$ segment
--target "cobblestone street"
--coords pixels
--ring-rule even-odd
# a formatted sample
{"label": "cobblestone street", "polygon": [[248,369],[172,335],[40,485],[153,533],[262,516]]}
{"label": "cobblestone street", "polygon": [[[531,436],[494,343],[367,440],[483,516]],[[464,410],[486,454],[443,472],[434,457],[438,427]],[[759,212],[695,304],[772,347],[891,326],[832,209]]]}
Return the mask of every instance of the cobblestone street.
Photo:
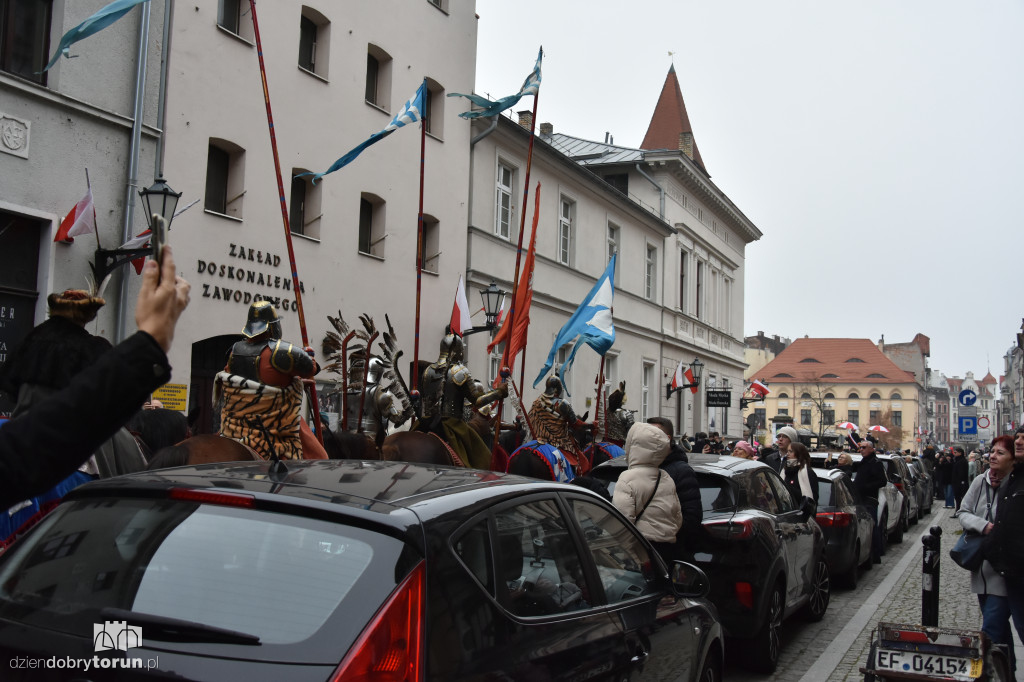
{"label": "cobblestone street", "polygon": [[[882,564],[862,573],[856,589],[834,588],[826,617],[819,623],[806,623],[796,616],[784,622],[780,663],[774,675],[766,676],[749,672],[738,663],[742,652],[727,649],[725,679],[731,681],[776,680],[786,682],[854,681],[864,679],[858,668],[866,663],[872,631],[880,620],[918,624],[921,619],[921,598],[922,538],[935,524],[941,528],[939,626],[980,629],[981,617],[976,596],[971,593],[969,573],[950,560],[948,550],[956,540],[961,529],[951,510],[942,508],[937,500],[932,513],[913,526],[902,544],[888,545]],[[1024,654],[1024,649],[1017,640],[1016,652],[1018,659]]]}

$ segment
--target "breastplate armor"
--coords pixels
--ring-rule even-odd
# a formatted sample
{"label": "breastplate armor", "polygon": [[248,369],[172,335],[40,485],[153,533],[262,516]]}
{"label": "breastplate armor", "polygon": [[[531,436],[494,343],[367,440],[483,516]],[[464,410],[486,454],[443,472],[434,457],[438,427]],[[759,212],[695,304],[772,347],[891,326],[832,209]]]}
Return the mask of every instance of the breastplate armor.
{"label": "breastplate armor", "polygon": [[267,347],[266,343],[251,344],[246,341],[239,341],[234,344],[227,365],[227,371],[231,374],[237,375],[260,383],[259,366],[260,353]]}
{"label": "breastplate armor", "polygon": [[363,399],[363,410],[361,426],[361,431],[373,435],[377,434],[382,425],[382,419],[377,406],[378,394],[381,390],[379,386],[374,385],[367,388],[364,398],[362,391],[350,391],[347,395],[347,423],[349,431],[358,431],[360,426],[359,417],[360,399]]}

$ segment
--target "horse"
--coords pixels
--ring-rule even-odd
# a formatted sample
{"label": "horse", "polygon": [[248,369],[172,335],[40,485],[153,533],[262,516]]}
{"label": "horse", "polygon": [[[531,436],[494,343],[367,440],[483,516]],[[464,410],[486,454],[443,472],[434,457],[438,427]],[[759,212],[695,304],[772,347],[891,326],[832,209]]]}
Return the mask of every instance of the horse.
{"label": "horse", "polygon": [[149,462],[147,470],[153,470],[172,467],[220,462],[245,461],[257,461],[263,459],[255,451],[238,441],[216,434],[201,434],[186,439],[174,445],[165,447],[156,452]]}
{"label": "horse", "polygon": [[584,456],[588,459],[591,469],[607,461],[625,455],[623,448],[611,442],[595,442],[588,445],[584,450]]}

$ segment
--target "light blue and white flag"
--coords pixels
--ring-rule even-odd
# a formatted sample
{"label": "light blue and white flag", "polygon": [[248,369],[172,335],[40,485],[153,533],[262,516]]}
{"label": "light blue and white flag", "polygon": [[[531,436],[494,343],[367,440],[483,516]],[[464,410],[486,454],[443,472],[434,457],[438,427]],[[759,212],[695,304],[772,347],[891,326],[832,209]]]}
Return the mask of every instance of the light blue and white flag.
{"label": "light blue and white flag", "polygon": [[593,348],[598,354],[603,355],[610,349],[614,342],[615,334],[611,309],[613,304],[614,290],[614,273],[617,254],[614,254],[605,271],[577,309],[557,335],[546,362],[533,384],[535,388],[544,378],[553,365],[557,350],[577,337],[576,343],[559,372],[560,377],[571,369],[577,351],[584,342]]}
{"label": "light blue and white flag", "polygon": [[500,99],[494,102],[478,95],[470,94],[450,93],[447,97],[464,97],[468,99],[474,104],[482,108],[483,110],[462,112],[459,116],[466,119],[470,119],[482,117],[492,117],[512,107],[523,97],[529,95],[536,95],[539,91],[541,80],[541,65],[543,54],[543,48],[541,47],[533,70],[525,80],[521,89],[518,93]]}
{"label": "light blue and white flag", "polygon": [[314,184],[324,176],[340,169],[356,159],[360,153],[370,146],[378,142],[398,129],[408,124],[422,120],[427,94],[426,80],[425,79],[414,95],[407,101],[399,112],[384,129],[372,135],[365,141],[351,150],[332,164],[329,169],[322,173],[312,174]]}
{"label": "light blue and white flag", "polygon": [[104,7],[80,24],[67,32],[61,39],[57,48],[50,61],[43,70],[45,72],[54,66],[61,55],[69,57],[69,49],[71,45],[100,31],[116,22],[135,6],[150,0],[116,0],[110,4]]}

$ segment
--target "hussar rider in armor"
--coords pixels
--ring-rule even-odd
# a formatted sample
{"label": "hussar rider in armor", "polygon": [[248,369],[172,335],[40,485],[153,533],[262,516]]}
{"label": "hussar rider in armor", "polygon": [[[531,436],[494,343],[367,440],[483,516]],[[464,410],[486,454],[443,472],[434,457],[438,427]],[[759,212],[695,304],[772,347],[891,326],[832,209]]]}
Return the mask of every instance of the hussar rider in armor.
{"label": "hussar rider in armor", "polygon": [[573,467],[574,472],[577,476],[585,474],[589,468],[588,460],[582,455],[569,430],[584,427],[586,414],[582,420],[578,418],[569,402],[562,398],[562,381],[556,373],[546,380],[544,393],[535,400],[528,415],[537,442],[550,445],[559,449]]}
{"label": "hussar rider in armor", "polygon": [[626,398],[624,381],[621,381],[617,390],[612,392],[608,397],[608,428],[605,440],[621,447],[624,446],[626,435],[634,422],[633,411],[625,409]]}
{"label": "hussar rider in armor", "polygon": [[508,396],[507,385],[503,383],[499,388],[488,391],[473,377],[463,362],[464,347],[462,337],[448,332],[441,341],[439,359],[424,371],[420,388],[422,397],[422,416],[415,429],[422,431],[433,432],[447,442],[469,467],[480,469],[490,468],[491,452],[481,437],[469,427],[464,418],[464,407],[467,402],[474,408],[479,408]]}
{"label": "hussar rider in armor", "polygon": [[312,348],[304,349],[282,340],[281,323],[274,306],[267,301],[257,301],[250,305],[247,322],[241,333],[246,337],[233,345],[225,370],[217,375],[215,383],[215,404],[221,403],[220,435],[239,440],[267,459],[274,453],[281,459],[327,459],[327,453],[300,416],[303,392],[302,379],[311,378],[321,370],[311,356]]}

